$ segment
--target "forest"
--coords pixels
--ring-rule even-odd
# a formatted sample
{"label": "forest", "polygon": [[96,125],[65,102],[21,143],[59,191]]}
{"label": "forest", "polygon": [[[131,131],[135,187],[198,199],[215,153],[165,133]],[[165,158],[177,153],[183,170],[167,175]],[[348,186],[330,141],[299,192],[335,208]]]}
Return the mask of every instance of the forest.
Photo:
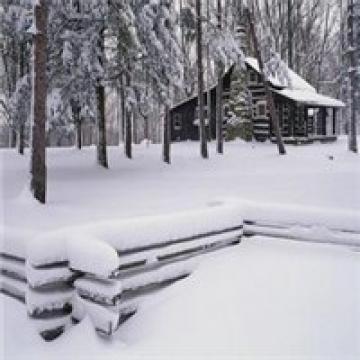
{"label": "forest", "polygon": [[[357,152],[356,136],[359,106],[360,40],[360,4],[358,0],[259,0],[246,2],[241,0],[136,0],[50,0],[0,0],[0,135],[1,147],[12,147],[22,155],[27,147],[31,152],[31,188],[35,198],[44,203],[46,199],[46,147],[74,146],[80,149],[84,146],[96,145],[96,158],[100,167],[108,168],[107,146],[124,144],[124,156],[132,158],[133,144],[145,143],[162,143],[162,157],[164,162],[171,164],[171,127],[170,110],[176,104],[193,96],[198,96],[199,141],[201,158],[208,158],[206,127],[207,112],[203,94],[216,85],[216,140],[218,153],[224,152],[222,75],[234,64],[245,66],[244,40],[250,43],[250,52],[259,62],[264,83],[274,74],[286,78],[288,70],[293,70],[312,85],[317,91],[342,100],[347,106],[341,110],[339,134],[349,134],[349,150]],[[279,154],[286,154],[270,90],[267,99]],[[239,97],[248,108],[246,89],[242,89]],[[245,29],[247,37],[243,39],[237,35],[240,27]],[[241,123],[243,118],[239,114],[231,122]]]}
{"label": "forest", "polygon": [[0,0],[0,360],[155,360],[228,360],[243,359],[360,360],[360,158],[358,152],[360,129],[360,0]]}

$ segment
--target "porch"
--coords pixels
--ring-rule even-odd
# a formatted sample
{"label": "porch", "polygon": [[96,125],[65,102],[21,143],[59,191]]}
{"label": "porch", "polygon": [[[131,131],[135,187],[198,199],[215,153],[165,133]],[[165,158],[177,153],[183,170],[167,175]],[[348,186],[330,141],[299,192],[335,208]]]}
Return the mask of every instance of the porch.
{"label": "porch", "polygon": [[[338,118],[338,110],[346,105],[342,102],[313,92],[293,90],[285,89],[287,90],[274,90],[276,108],[279,118],[279,123],[284,143],[297,145],[304,144],[310,144],[316,142],[326,143],[336,141],[340,130]],[[271,141],[275,142],[275,138],[271,123],[270,125]]]}

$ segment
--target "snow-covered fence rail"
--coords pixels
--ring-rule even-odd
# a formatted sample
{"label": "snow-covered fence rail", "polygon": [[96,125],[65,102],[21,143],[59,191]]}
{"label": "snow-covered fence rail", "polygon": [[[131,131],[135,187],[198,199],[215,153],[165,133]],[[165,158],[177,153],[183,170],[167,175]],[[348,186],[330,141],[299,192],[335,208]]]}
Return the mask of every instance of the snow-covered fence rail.
{"label": "snow-covered fence rail", "polygon": [[244,210],[244,235],[247,236],[257,235],[281,239],[338,245],[343,246],[358,248],[360,249],[360,214],[356,211],[334,210],[312,207],[304,207],[297,205],[260,204],[249,202],[243,202]]}
{"label": "snow-covered fence rail", "polygon": [[80,321],[87,313],[96,328],[101,334],[111,335],[127,318],[135,313],[145,298],[162,288],[188,276],[203,255],[239,243],[242,235],[250,236],[255,235],[312,242],[335,244],[360,248],[360,222],[357,216],[350,213],[325,213],[310,209],[270,206],[246,203],[229,202],[229,204],[213,206],[203,210],[161,216],[101,222],[90,225],[70,228],[36,237],[22,246],[18,239],[27,239],[19,233],[0,249],[1,292],[18,299],[26,304],[27,311],[44,339],[52,339],[62,333],[67,326]]}
{"label": "snow-covered fence rail", "polygon": [[69,228],[55,233],[47,233],[28,242],[29,246],[14,246],[16,241],[6,244],[0,260],[1,266],[1,292],[16,298],[25,303],[29,314],[41,335],[48,340],[53,339],[63,332],[65,328],[75,322],[81,321],[85,314],[89,315],[96,329],[102,334],[111,335],[123,321],[136,312],[143,299],[160,289],[188,276],[193,270],[202,255],[239,243],[243,232],[242,209],[237,205],[208,208],[204,210],[163,216],[141,218],[121,221],[109,221],[87,226]]}
{"label": "snow-covered fence rail", "polygon": [[0,272],[1,276],[0,287],[0,292],[17,299],[25,303],[26,286],[27,282],[25,270],[25,259],[23,258],[4,253],[0,253]]}
{"label": "snow-covered fence rail", "polygon": [[252,236],[257,235],[275,238],[298,241],[338,245],[343,246],[347,246],[360,249],[360,231],[345,229],[333,229],[319,225],[302,225],[290,223],[276,223],[260,221],[246,220],[244,223],[244,236]]}
{"label": "snow-covered fence rail", "polygon": [[71,317],[74,290],[72,284],[73,280],[77,275],[73,272],[64,264],[55,263],[35,266],[23,258],[3,252],[0,255],[0,269],[1,277],[0,292],[23,302],[26,306],[28,314],[32,318],[39,333],[46,339],[52,339],[56,337],[64,331],[65,327],[71,323]]}
{"label": "snow-covered fence rail", "polygon": [[[97,331],[103,334],[110,335],[117,329],[122,322],[135,313],[142,301],[153,292],[184,278],[191,274],[198,261],[199,256],[239,243],[242,235],[242,222],[240,219],[238,225],[196,234],[192,236],[175,238],[161,242],[154,241],[143,246],[128,247],[124,250],[116,250],[118,265],[104,269],[100,269],[95,266],[89,269],[87,265],[96,262],[95,255],[88,254],[87,260],[83,259],[76,265],[77,260],[70,261],[70,267],[84,275],[75,280],[74,285],[77,291],[77,301],[85,307],[85,313],[89,314]],[[107,263],[116,264],[115,258]]]}

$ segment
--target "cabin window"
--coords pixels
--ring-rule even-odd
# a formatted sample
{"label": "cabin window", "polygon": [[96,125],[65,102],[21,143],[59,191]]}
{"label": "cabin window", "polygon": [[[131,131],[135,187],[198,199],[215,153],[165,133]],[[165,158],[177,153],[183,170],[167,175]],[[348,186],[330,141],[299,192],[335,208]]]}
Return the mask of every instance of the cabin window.
{"label": "cabin window", "polygon": [[257,108],[257,115],[262,117],[266,116],[266,101],[260,101],[259,103],[258,101]]}
{"label": "cabin window", "polygon": [[182,129],[182,122],[181,115],[179,114],[175,114],[174,117],[174,130],[179,131]]}
{"label": "cabin window", "polygon": [[73,0],[73,7],[76,12],[79,13],[81,12],[81,7],[80,0]]}
{"label": "cabin window", "polygon": [[250,71],[250,83],[257,83],[257,75],[254,71]]}

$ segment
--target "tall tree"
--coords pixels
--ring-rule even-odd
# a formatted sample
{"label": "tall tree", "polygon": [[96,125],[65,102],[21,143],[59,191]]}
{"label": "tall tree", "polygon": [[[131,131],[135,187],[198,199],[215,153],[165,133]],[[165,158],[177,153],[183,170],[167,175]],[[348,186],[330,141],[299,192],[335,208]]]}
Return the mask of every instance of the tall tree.
{"label": "tall tree", "polygon": [[168,113],[173,100],[174,89],[179,89],[180,80],[182,68],[181,63],[182,59],[181,52],[175,25],[177,20],[177,13],[174,8],[174,2],[167,0],[153,1],[143,0],[137,3],[135,14],[136,18],[136,26],[145,68],[150,69],[147,73],[147,81],[151,84],[152,90],[161,110],[162,115],[162,120],[163,159],[166,163],[170,163],[170,129],[171,131],[170,117]]}
{"label": "tall tree", "polygon": [[196,26],[197,32],[196,31],[197,36],[196,41],[198,77],[198,110],[199,124],[200,146],[200,151],[202,158],[206,159],[208,156],[207,140],[205,123],[204,110],[204,82],[203,61],[202,48],[203,44],[202,37],[202,21],[201,0],[196,0],[196,14],[197,22]]}
{"label": "tall tree", "polygon": [[257,37],[253,17],[249,9],[246,10],[248,22],[249,23],[251,36],[253,41],[257,59],[259,64],[260,73],[265,89],[267,99],[267,103],[270,111],[270,116],[272,124],[273,130],[275,134],[278,150],[280,155],[285,155],[286,153],[285,147],[283,143],[280,131],[279,121],[275,106],[273,95],[271,91],[268,79],[265,73],[264,64],[261,52],[259,43]]}
{"label": "tall tree", "polygon": [[133,133],[132,128],[133,122],[132,124],[133,116],[133,104],[129,100],[132,96],[132,90],[131,85],[132,75],[130,61],[128,61],[127,68],[125,74],[126,98],[127,100],[125,104],[124,132],[124,141],[125,155],[128,159],[132,159],[132,153]]}
{"label": "tall tree", "polygon": [[47,82],[46,66],[47,62],[47,15],[48,11],[47,6],[47,0],[38,0],[34,5],[34,18],[33,31],[34,35],[33,46],[33,90],[32,113],[32,141],[31,164],[31,189],[35,198],[41,203],[46,203],[46,124],[46,114]]}
{"label": "tall tree", "polygon": [[[209,124],[210,124],[212,118],[211,97],[211,84],[212,76],[211,61],[210,46],[209,41],[207,41],[206,48],[206,78],[207,96],[206,107],[207,111],[206,113]],[[206,0],[206,15],[207,23],[206,30],[209,35],[210,32],[211,11],[211,7],[210,0]],[[210,142],[211,140],[211,127],[209,125],[208,132],[209,130],[208,138]]]}
{"label": "tall tree", "polygon": [[[358,65],[359,67],[360,65],[357,61],[356,56],[358,52],[357,45],[360,47],[360,43],[356,45],[356,21],[360,22],[358,16],[360,16],[360,3],[356,0],[348,0],[348,43],[349,47],[348,48],[350,68],[349,67],[350,83],[350,91],[351,113],[349,135],[349,150],[356,153],[358,152],[357,139],[357,132],[356,105],[357,90],[359,90],[359,86],[357,83],[357,75],[359,71]],[[360,31],[360,25],[359,28]]]}
{"label": "tall tree", "polygon": [[293,4],[292,0],[288,0],[287,12],[288,16],[288,25],[287,23],[288,31],[288,65],[290,69],[293,69],[293,42],[294,38],[293,33]]}
{"label": "tall tree", "polygon": [[31,95],[29,71],[30,53],[28,44],[29,44],[30,37],[27,30],[31,21],[31,14],[32,4],[25,0],[2,0],[0,3],[0,28],[1,38],[0,55],[4,69],[2,98],[0,102],[0,110],[4,115],[10,130],[10,146],[15,148],[17,140],[18,150],[20,154],[24,153],[26,129],[28,125]]}
{"label": "tall tree", "polygon": [[[217,69],[217,76],[216,99],[216,129],[217,153],[222,154],[223,152],[223,143],[224,139],[223,132],[223,74],[224,64],[219,60],[216,65]],[[217,25],[220,34],[222,30],[222,0],[217,0]]]}

